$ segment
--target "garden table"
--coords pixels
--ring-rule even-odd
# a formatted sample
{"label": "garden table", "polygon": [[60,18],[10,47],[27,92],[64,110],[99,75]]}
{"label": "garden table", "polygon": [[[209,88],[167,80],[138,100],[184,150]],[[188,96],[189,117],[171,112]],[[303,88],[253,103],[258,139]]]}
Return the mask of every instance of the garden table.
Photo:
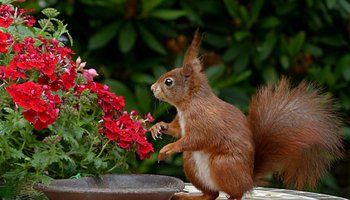
{"label": "garden table", "polygon": [[[255,187],[253,191],[249,194],[244,195],[243,199],[241,200],[279,200],[277,199],[284,200],[346,200],[348,199],[329,195],[307,192],[294,190],[281,189],[271,188],[259,187]],[[189,183],[187,183],[186,182],[184,191],[187,193],[194,194],[200,194],[200,191],[195,188],[194,186]],[[224,193],[220,193],[220,196],[216,199],[219,200],[226,200],[228,196]]]}

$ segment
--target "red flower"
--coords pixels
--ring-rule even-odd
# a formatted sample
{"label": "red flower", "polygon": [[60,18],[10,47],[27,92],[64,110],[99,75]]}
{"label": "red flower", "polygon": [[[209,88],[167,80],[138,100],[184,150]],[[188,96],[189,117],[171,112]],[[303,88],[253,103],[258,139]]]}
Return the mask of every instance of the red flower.
{"label": "red flower", "polygon": [[147,141],[143,144],[139,144],[138,146],[137,153],[142,161],[143,159],[147,158],[150,158],[150,152],[154,152],[154,150],[152,144],[147,142]]}
{"label": "red flower", "polygon": [[[121,113],[125,106],[123,97],[121,96],[117,97],[115,94],[110,92],[108,86],[93,82],[89,82],[85,85],[78,85],[75,90],[80,93],[84,90],[88,89],[92,92],[98,94],[98,103],[102,108],[104,112],[102,119],[103,119],[100,130],[101,134],[105,134],[107,138],[111,140],[116,141],[119,147],[125,149],[129,149],[135,145],[136,145],[137,149],[137,153],[141,159],[148,158],[150,152],[153,152],[153,146],[147,140],[144,134],[148,131],[143,126],[143,122],[139,120],[139,116],[137,112],[133,111],[129,114],[126,112]],[[149,113],[147,116],[146,123],[154,120],[152,116]]]}
{"label": "red flower", "polygon": [[149,158],[149,152],[153,152],[153,148],[152,144],[147,141],[145,134],[148,130],[143,127],[142,121],[138,120],[138,114],[134,111],[130,114],[124,112],[118,119],[114,119],[107,117],[103,117],[103,122],[100,130],[101,134],[105,134],[110,140],[117,141],[118,147],[125,149],[130,149],[135,144],[137,148],[137,154],[139,155],[140,159]]}
{"label": "red flower", "polygon": [[11,35],[0,31],[0,52],[2,53],[6,53],[8,52],[8,48],[13,42],[12,36]]}
{"label": "red flower", "polygon": [[40,37],[36,38],[42,42],[39,46],[33,37],[28,37],[24,39],[23,43],[15,43],[13,46],[13,51],[15,54],[12,59],[9,66],[10,69],[20,72],[23,74],[27,73],[32,73],[31,70],[37,71],[40,73],[38,83],[47,85],[54,91],[61,89],[68,90],[74,86],[77,72],[76,71],[76,67],[74,63],[71,59],[71,55],[73,52],[68,48],[58,46],[58,40],[49,40]]}
{"label": "red flower", "polygon": [[5,66],[0,66],[0,80],[6,78],[8,78],[12,80],[17,80],[15,79],[20,78],[25,79],[26,78],[25,74],[15,70],[9,68]]}
{"label": "red flower", "polygon": [[12,83],[7,89],[7,91],[13,99],[16,104],[24,108],[26,110],[22,113],[25,119],[32,123],[33,123],[35,129],[38,130],[46,128],[51,124],[55,122],[59,114],[59,110],[57,106],[60,102],[60,98],[56,95],[51,94],[51,92],[44,87],[40,85],[30,81],[20,84],[16,85]]}
{"label": "red flower", "polygon": [[10,26],[13,21],[13,18],[12,20],[11,16],[13,12],[13,8],[12,10],[11,6],[5,4],[1,4],[3,5],[0,5],[0,26],[3,27],[8,28]]}
{"label": "red flower", "polygon": [[77,74],[75,66],[72,65],[70,69],[71,70],[68,70],[64,73],[63,73],[61,77],[63,86],[64,89],[67,90],[71,88],[75,85],[75,81]]}
{"label": "red flower", "polygon": [[7,17],[0,17],[0,26],[3,27],[8,28],[11,24],[13,21],[11,18]]}
{"label": "red flower", "polygon": [[28,15],[25,13],[30,12],[30,10],[24,9],[20,9],[16,8],[15,10],[10,6],[5,4],[1,4],[3,5],[0,5],[0,26],[7,28],[11,25],[15,18],[18,24],[19,23],[23,23],[23,22],[28,26],[32,27],[35,23],[36,21],[33,16]]}
{"label": "red flower", "polygon": [[113,93],[109,91],[109,87],[107,85],[103,85],[99,83],[93,82],[89,82],[86,86],[87,89],[91,89],[90,90],[98,95],[98,101],[99,105],[101,105],[104,112],[106,112],[106,113],[112,110],[119,111],[124,109],[125,104],[123,96],[118,96],[118,97]]}
{"label": "red flower", "polygon": [[21,84],[17,84],[19,85],[12,84],[7,88],[7,92],[10,94],[13,99],[14,102],[19,105],[26,109],[32,108],[34,104],[38,101],[40,101],[41,95],[43,92],[43,88],[39,85],[31,81]]}

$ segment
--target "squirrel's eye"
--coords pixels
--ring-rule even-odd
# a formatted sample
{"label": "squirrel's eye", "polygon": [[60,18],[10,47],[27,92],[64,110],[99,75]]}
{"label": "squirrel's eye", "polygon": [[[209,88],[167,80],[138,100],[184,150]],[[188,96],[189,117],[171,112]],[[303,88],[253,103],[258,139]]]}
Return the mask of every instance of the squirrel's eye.
{"label": "squirrel's eye", "polygon": [[169,78],[167,78],[167,80],[166,78],[164,82],[165,84],[165,85],[170,87],[171,86],[173,85],[173,80]]}

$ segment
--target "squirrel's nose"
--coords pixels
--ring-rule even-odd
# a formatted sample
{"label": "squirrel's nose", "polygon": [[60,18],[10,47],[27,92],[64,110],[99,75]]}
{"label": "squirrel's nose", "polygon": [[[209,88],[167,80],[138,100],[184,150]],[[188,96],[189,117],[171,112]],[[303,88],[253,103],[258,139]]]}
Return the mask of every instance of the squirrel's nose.
{"label": "squirrel's nose", "polygon": [[156,88],[155,84],[152,84],[151,87],[151,91],[154,92]]}

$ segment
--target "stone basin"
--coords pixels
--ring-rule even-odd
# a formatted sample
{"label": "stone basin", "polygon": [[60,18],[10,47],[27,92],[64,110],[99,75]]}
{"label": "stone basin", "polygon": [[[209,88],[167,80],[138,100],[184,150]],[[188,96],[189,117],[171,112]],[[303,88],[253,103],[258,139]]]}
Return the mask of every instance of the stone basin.
{"label": "stone basin", "polygon": [[49,185],[37,184],[33,185],[35,189],[41,191],[51,200],[119,200],[169,200],[175,193],[183,190],[185,186],[183,181],[177,178],[173,177],[158,175],[142,174],[144,175],[105,175],[97,177],[92,177],[77,179],[64,179],[52,181]]}

